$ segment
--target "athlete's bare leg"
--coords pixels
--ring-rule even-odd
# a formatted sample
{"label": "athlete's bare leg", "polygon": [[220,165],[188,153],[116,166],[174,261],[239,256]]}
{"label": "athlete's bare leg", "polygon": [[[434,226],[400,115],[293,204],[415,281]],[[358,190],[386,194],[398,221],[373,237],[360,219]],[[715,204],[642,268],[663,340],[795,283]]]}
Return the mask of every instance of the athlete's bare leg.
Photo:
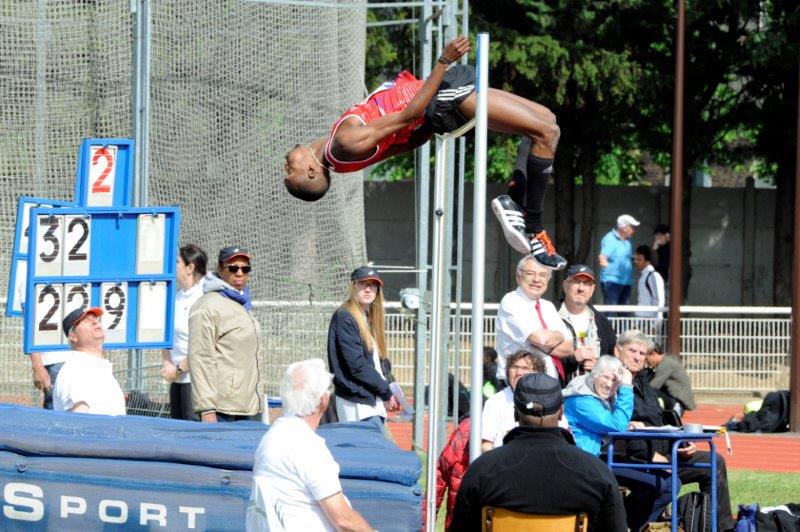
{"label": "athlete's bare leg", "polygon": [[[567,262],[556,253],[544,228],[543,219],[543,208],[546,189],[553,169],[552,165],[560,133],[554,114],[544,106],[508,92],[490,88],[487,97],[488,126],[492,131],[522,135],[528,138],[521,145],[509,187],[509,196],[502,196],[492,201],[492,207],[503,227],[506,238],[515,249],[523,253],[531,253],[540,265],[553,269],[562,269]],[[473,93],[457,107],[464,117],[474,117],[477,98]]]}
{"label": "athlete's bare leg", "polygon": [[[550,159],[554,157],[560,133],[555,121],[555,115],[544,106],[505,91],[490,88],[487,96],[488,110],[488,126],[490,130],[503,133],[524,135],[532,139],[530,154],[538,157]],[[474,92],[458,106],[459,112],[470,120],[474,116],[477,98]]]}

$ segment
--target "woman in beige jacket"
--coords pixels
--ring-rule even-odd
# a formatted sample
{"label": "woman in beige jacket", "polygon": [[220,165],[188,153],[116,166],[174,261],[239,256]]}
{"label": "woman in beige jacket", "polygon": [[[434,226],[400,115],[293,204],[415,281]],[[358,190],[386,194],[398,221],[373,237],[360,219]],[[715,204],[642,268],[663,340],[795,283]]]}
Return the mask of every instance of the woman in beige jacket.
{"label": "woman in beige jacket", "polygon": [[217,271],[205,277],[204,294],[192,307],[189,319],[189,360],[192,377],[192,399],[194,410],[199,413],[203,422],[233,421],[251,418],[263,411],[264,407],[259,391],[260,345],[260,325],[250,311],[252,307],[249,290],[246,286],[251,270],[251,256],[248,250],[242,247],[230,246],[220,250]]}

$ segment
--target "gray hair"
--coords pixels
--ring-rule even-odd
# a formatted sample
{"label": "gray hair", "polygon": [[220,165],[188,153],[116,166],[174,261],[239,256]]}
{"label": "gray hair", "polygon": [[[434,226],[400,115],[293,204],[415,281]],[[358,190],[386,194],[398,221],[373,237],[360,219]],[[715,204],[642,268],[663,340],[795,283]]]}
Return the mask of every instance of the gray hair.
{"label": "gray hair", "polygon": [[625,332],[618,336],[617,341],[617,345],[621,347],[633,343],[641,344],[645,346],[645,352],[648,353],[652,350],[654,344],[641,330],[632,329]]}
{"label": "gray hair", "polygon": [[594,378],[609,370],[613,371],[615,373],[622,371],[623,366],[622,362],[616,357],[607,355],[600,356],[591,371],[592,378]]}
{"label": "gray hair", "polygon": [[516,267],[516,271],[520,271],[524,269],[524,265],[526,261],[530,260],[532,261],[534,260],[532,256],[530,255],[524,255],[518,262]]}
{"label": "gray hair", "polygon": [[284,413],[292,415],[305,416],[312,414],[319,406],[323,396],[328,390],[332,381],[332,375],[328,372],[322,359],[314,358],[293,363],[288,366],[279,384]]}

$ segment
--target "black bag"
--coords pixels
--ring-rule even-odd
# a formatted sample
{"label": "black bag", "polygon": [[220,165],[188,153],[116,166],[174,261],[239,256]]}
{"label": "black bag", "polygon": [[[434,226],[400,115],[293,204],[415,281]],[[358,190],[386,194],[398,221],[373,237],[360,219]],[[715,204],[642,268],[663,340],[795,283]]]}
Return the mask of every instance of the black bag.
{"label": "black bag", "polygon": [[[776,509],[766,513],[760,511],[756,513],[756,529],[760,532],[795,532],[800,531],[800,518],[793,515],[786,511]],[[800,505],[790,503],[786,505],[788,509],[796,515],[800,514]]]}
{"label": "black bag", "polygon": [[678,520],[680,524],[686,532],[711,532],[711,503],[710,496],[705,493],[696,491],[687,493],[677,499],[678,509]]}
{"label": "black bag", "polygon": [[781,391],[770,392],[765,396],[761,408],[756,412],[747,413],[742,420],[738,422],[734,421],[728,423],[726,426],[728,430],[745,432],[754,432],[771,433],[784,432],[788,431],[789,417],[789,393],[786,389]]}

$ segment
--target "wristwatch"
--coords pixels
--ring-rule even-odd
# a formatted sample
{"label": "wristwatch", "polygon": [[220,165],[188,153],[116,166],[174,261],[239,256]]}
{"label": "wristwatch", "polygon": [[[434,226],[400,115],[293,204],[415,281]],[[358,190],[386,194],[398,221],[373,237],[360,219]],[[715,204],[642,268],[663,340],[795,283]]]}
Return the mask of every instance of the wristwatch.
{"label": "wristwatch", "polygon": [[184,371],[180,365],[178,365],[180,364],[176,365],[176,374],[181,375],[185,372]]}

